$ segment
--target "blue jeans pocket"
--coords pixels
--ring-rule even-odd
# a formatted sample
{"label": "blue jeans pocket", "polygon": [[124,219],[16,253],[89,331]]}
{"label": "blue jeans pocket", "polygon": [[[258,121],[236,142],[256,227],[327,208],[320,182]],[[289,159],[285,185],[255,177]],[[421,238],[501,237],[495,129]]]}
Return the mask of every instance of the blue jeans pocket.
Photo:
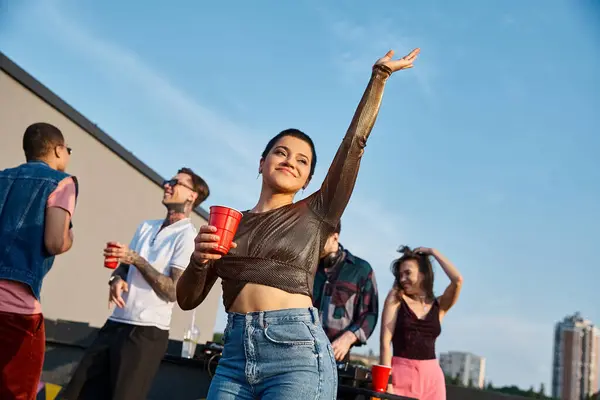
{"label": "blue jeans pocket", "polygon": [[273,344],[289,346],[315,346],[315,337],[306,323],[299,321],[289,322],[268,325],[264,330],[264,335],[267,340]]}

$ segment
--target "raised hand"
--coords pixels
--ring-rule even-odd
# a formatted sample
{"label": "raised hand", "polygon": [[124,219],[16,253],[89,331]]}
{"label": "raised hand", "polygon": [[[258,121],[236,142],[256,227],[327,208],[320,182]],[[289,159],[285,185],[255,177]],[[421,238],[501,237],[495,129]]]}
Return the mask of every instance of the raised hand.
{"label": "raised hand", "polygon": [[434,249],[425,247],[418,247],[413,250],[414,253],[429,255],[434,255],[435,251]]}
{"label": "raised hand", "polygon": [[397,60],[393,60],[392,58],[394,54],[393,50],[388,51],[385,56],[376,61],[375,65],[383,65],[389,68],[393,72],[395,72],[404,69],[408,69],[413,67],[413,63],[417,57],[420,52],[420,48],[416,48],[407,55]]}

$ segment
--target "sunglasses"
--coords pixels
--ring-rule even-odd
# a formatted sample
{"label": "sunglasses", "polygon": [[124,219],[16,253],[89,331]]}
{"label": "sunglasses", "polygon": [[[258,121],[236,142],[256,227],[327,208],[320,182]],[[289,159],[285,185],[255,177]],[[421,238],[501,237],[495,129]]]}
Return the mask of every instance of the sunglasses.
{"label": "sunglasses", "polygon": [[164,180],[162,186],[164,186],[168,184],[170,187],[174,187],[177,185],[179,185],[189,189],[193,191],[194,189],[191,187],[184,184],[180,182],[176,179],[172,179],[168,180]]}
{"label": "sunglasses", "polygon": [[72,153],[72,148],[67,146],[63,144],[61,145],[56,146],[59,147],[64,147],[67,151],[67,152],[70,156]]}

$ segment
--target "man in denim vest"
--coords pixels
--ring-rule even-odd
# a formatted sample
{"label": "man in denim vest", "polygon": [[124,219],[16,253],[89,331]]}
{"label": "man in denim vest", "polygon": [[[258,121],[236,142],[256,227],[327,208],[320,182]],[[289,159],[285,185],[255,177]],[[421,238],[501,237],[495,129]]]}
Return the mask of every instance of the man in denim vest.
{"label": "man in denim vest", "polygon": [[23,137],[23,147],[27,163],[0,171],[0,399],[34,399],[42,370],[45,348],[45,332],[40,300],[40,295],[43,279],[52,266],[55,256],[69,250],[73,242],[73,236],[71,220],[77,198],[77,179],[64,172],[70,159],[71,149],[67,146],[60,130],[54,126],[46,123],[34,123],[27,128]]}

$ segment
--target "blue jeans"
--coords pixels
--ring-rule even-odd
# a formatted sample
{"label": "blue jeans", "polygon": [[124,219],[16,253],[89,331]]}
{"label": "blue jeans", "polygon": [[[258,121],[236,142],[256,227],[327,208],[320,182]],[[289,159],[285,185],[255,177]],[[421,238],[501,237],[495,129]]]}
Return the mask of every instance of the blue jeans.
{"label": "blue jeans", "polygon": [[316,308],[306,308],[256,312],[245,314],[229,313],[227,326],[223,338],[225,344],[223,352],[209,389],[207,400],[257,399],[268,400],[280,399],[325,400],[334,400],[337,395],[337,368],[331,345],[320,324]]}

